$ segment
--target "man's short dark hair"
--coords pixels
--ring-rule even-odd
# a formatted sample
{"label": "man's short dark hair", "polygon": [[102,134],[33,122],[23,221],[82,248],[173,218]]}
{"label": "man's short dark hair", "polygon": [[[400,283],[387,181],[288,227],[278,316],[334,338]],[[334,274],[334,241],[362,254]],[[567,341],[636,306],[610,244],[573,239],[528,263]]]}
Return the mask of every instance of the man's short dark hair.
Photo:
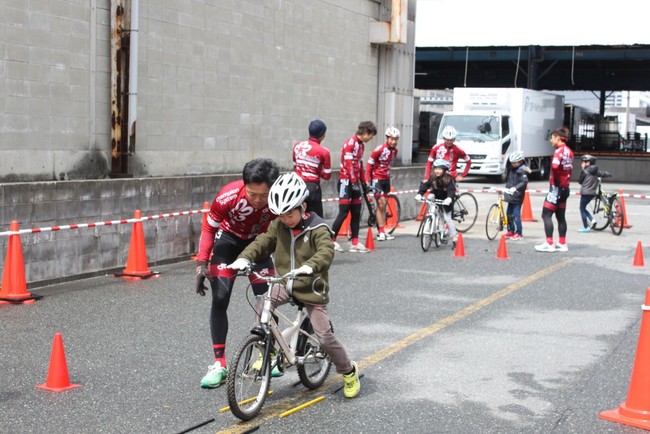
{"label": "man's short dark hair", "polygon": [[569,136],[569,132],[568,128],[564,127],[560,127],[558,128],[557,128],[551,132],[551,136],[558,136],[565,142],[568,140]]}
{"label": "man's short dark hair", "polygon": [[377,129],[375,125],[372,121],[362,121],[358,126],[357,133],[355,134],[360,135],[367,133],[371,133],[372,135],[376,135],[377,133]]}
{"label": "man's short dark hair", "polygon": [[275,181],[279,176],[279,169],[276,163],[270,159],[259,158],[250,161],[245,164],[243,171],[243,180],[245,184],[256,183],[260,184],[265,182],[270,188]]}

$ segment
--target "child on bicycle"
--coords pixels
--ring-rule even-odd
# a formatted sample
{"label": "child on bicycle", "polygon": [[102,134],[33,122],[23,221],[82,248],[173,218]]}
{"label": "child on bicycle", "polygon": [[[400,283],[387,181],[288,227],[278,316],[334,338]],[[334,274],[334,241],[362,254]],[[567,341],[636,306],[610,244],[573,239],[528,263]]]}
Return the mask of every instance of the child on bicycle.
{"label": "child on bicycle", "polygon": [[510,154],[506,167],[506,183],[504,193],[504,200],[508,203],[506,213],[508,220],[508,232],[505,234],[506,238],[513,240],[523,240],[523,229],[521,219],[521,210],[528,181],[528,175],[531,171],[525,163],[523,151],[515,151]]}
{"label": "child on bicycle", "polygon": [[354,398],[360,391],[359,370],[357,363],[350,360],[345,349],[334,334],[327,308],[329,297],[328,272],[334,257],[334,248],[331,229],[321,217],[314,213],[305,213],[305,200],[309,194],[306,185],[302,179],[294,173],[288,173],[280,176],[269,191],[269,209],[279,217],[270,224],[267,232],[258,236],[227,269],[247,270],[254,261],[273,255],[276,269],[279,275],[290,273],[308,276],[297,280],[290,281],[287,288],[278,284],[272,290],[272,298],[274,307],[286,304],[292,298],[304,304],[319,343],[328,354],[338,373],[343,374],[345,398]]}
{"label": "child on bicycle", "polygon": [[588,205],[598,192],[599,178],[606,178],[612,176],[608,171],[600,171],[596,164],[597,158],[591,155],[587,154],[581,157],[581,163],[582,169],[578,181],[581,186],[580,193],[580,210],[583,226],[577,230],[582,233],[589,232],[595,221],[587,209]]}
{"label": "child on bicycle", "polygon": [[429,189],[436,199],[443,201],[444,218],[449,230],[450,235],[453,241],[452,249],[455,249],[458,237],[452,216],[452,201],[456,193],[456,186],[454,178],[449,174],[450,162],[444,159],[436,159],[433,163],[433,170],[428,180],[421,183],[417,194],[414,199],[418,201],[422,200],[422,195]]}

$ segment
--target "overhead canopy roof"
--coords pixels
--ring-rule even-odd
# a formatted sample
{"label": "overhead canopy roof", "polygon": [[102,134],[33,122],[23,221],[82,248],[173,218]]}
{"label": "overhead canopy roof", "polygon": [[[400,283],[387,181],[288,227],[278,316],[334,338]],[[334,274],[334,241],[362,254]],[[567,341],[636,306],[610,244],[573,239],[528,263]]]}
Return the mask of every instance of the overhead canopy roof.
{"label": "overhead canopy roof", "polygon": [[635,90],[646,91],[650,90],[650,45],[590,46],[532,46],[514,47],[510,46],[492,47],[416,47],[416,68],[415,87],[421,89],[441,89],[457,87],[522,87],[541,90],[589,90],[596,91]]}

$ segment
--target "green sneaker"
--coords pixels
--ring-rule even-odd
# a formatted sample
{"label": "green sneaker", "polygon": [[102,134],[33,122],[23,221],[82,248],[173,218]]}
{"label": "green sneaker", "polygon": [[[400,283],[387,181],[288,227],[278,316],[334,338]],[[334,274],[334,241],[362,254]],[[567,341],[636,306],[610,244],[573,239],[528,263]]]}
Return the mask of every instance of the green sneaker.
{"label": "green sneaker", "polygon": [[359,374],[359,370],[358,366],[356,362],[351,362],[353,368],[353,372],[343,375],[344,385],[344,396],[347,398],[353,398],[359,394],[360,388]]}
{"label": "green sneaker", "polygon": [[227,367],[222,367],[220,362],[217,361],[209,367],[208,371],[201,381],[201,387],[206,388],[216,388],[225,382],[228,374],[228,370]]}
{"label": "green sneaker", "polygon": [[[262,361],[263,357],[262,353],[260,353],[255,363],[253,364],[252,369],[260,371],[262,367]],[[271,372],[272,377],[280,377],[284,374],[282,370],[278,367],[277,363],[273,365],[272,374]],[[272,349],[270,354],[271,360],[275,360],[277,357],[277,349]]]}

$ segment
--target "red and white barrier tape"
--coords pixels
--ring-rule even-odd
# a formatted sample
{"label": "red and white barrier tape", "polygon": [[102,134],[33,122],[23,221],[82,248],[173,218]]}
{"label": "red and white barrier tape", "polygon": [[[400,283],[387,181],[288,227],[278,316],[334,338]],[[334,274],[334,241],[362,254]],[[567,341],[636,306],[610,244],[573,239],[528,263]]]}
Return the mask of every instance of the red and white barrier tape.
{"label": "red and white barrier tape", "polygon": [[150,220],[188,215],[205,213],[209,212],[209,208],[200,210],[185,211],[146,216],[139,218],[124,219],[99,222],[66,225],[46,227],[41,228],[23,229],[16,231],[10,231],[0,232],[0,236],[16,235],[32,233],[51,232],[64,230],[109,226],[139,222]]}

